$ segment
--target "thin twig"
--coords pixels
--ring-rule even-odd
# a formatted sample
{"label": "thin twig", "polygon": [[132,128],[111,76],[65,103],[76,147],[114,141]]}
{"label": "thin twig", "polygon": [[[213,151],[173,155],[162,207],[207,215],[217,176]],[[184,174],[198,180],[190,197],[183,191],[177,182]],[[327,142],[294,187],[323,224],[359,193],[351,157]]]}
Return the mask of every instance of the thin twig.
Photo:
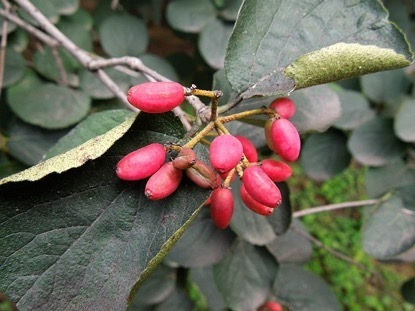
{"label": "thin twig", "polygon": [[[0,46],[0,96],[1,98],[2,86],[3,88],[4,75],[5,61],[8,32],[8,20],[4,18],[2,28],[2,36]],[[10,11],[10,6],[8,2],[6,1],[2,1],[3,4],[7,13],[11,12]]]}
{"label": "thin twig", "polygon": [[294,212],[292,217],[297,218],[302,217],[306,215],[328,211],[347,208],[352,207],[358,207],[363,206],[374,205],[380,202],[382,200],[380,199],[372,199],[368,200],[356,201],[349,202],[345,202],[336,204],[332,204],[316,207],[303,210]]}
{"label": "thin twig", "polygon": [[68,76],[63,63],[62,59],[56,46],[54,46],[50,48],[55,62],[56,67],[59,73],[59,76],[58,83],[62,85],[67,86],[68,84]]}
{"label": "thin twig", "polygon": [[173,109],[173,113],[179,118],[184,127],[185,127],[186,131],[189,131],[192,127],[192,126],[187,118],[186,113],[179,107],[177,107]]}

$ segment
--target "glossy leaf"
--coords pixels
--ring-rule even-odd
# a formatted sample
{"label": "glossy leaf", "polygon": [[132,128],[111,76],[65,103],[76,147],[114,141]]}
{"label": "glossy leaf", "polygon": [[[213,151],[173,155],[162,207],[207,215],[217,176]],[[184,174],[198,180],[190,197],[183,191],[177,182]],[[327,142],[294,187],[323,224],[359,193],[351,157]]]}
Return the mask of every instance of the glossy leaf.
{"label": "glossy leaf", "polygon": [[341,173],[349,165],[351,158],[347,148],[347,137],[342,132],[334,130],[329,130],[328,132],[313,134],[309,137],[307,139],[303,146],[301,153],[301,165],[308,176],[317,181],[324,181],[329,179],[335,175]]}
{"label": "glossy leaf", "polygon": [[[74,309],[101,310],[105,309],[118,310],[127,308],[127,301],[133,298],[142,281],[151,273],[199,211],[198,207],[206,200],[207,192],[189,183],[183,183],[178,191],[165,200],[156,202],[147,200],[144,195],[145,181],[128,183],[117,179],[114,166],[122,156],[135,149],[154,141],[177,141],[182,135],[182,126],[171,114],[156,116],[141,115],[132,129],[103,156],[82,166],[59,175],[52,174],[35,183],[28,182],[4,185],[0,189],[0,223],[1,252],[0,261],[0,290],[10,297],[12,301],[16,301],[19,309],[35,309],[39,306],[56,311],[63,308]],[[199,153],[198,157],[205,158],[205,153]]]}
{"label": "glossy leaf", "polygon": [[7,87],[19,81],[23,77],[25,70],[26,62],[22,55],[18,53],[11,48],[6,48],[5,53],[5,59],[4,70],[3,83],[2,87]]}
{"label": "glossy leaf", "polygon": [[404,144],[394,135],[393,126],[393,121],[389,119],[378,117],[366,122],[354,130],[348,142],[348,148],[356,160],[365,165],[378,166],[384,165],[399,157],[404,151]]}
{"label": "glossy leaf", "polygon": [[404,67],[412,62],[412,54],[401,32],[387,21],[387,13],[379,1],[346,1],[341,0],[327,1],[279,1],[275,0],[271,2],[255,0],[253,1],[244,1],[227,49],[225,65],[228,78],[234,90],[245,98],[254,96],[285,95],[294,89],[320,84],[378,71]]}
{"label": "glossy leaf", "polygon": [[396,196],[380,204],[369,218],[363,229],[362,242],[364,250],[371,255],[379,259],[390,257],[408,250],[415,242],[415,212],[406,209],[400,197]]}
{"label": "glossy leaf", "polygon": [[278,271],[278,267],[277,263],[265,248],[257,247],[241,240],[236,240],[231,249],[222,261],[213,268],[215,282],[219,290],[223,297],[228,308],[239,310],[250,310],[259,307],[270,293],[272,285]]}

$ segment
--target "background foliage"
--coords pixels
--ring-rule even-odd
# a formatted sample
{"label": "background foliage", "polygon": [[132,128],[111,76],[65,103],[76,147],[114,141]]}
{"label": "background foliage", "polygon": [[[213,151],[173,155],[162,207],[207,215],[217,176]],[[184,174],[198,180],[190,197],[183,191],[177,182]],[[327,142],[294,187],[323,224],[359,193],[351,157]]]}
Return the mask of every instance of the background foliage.
{"label": "background foliage", "polygon": [[[142,183],[126,184],[116,180],[112,167],[122,155],[152,141],[176,141],[183,136],[182,125],[171,114],[155,117],[142,114],[137,119],[104,84],[63,48],[57,49],[67,76],[64,82],[55,62],[52,49],[10,23],[0,110],[0,177],[6,177],[53,157],[49,166],[55,168],[34,186],[28,181],[46,168],[42,165],[17,176],[18,184],[4,178],[0,194],[0,289],[22,309],[75,309],[80,307],[124,309],[132,299],[128,310],[255,309],[268,299],[277,299],[293,310],[411,310],[414,302],[415,209],[414,128],[413,66],[294,91],[291,95],[297,106],[297,112],[292,121],[302,134],[303,150],[293,178],[286,184],[279,185],[284,195],[284,203],[272,216],[265,218],[251,213],[237,199],[235,213],[229,230],[216,230],[205,210],[196,215],[208,194],[185,181],[180,192],[160,204],[149,203],[142,198]],[[115,7],[110,0],[32,1],[57,27],[83,50],[106,57],[137,56],[146,65],[172,80],[206,89],[221,89],[224,93],[221,104],[240,102],[233,111],[241,111],[267,104],[277,95],[284,95],[297,87],[329,82],[338,78],[322,73],[332,59],[366,63],[362,72],[343,63],[335,65],[343,77],[404,66],[411,56],[400,33],[386,21],[382,6],[377,2],[328,1],[314,7],[301,1],[246,2],[231,36],[242,0],[120,1]],[[328,203],[337,203],[365,198],[385,198],[380,204],[349,211],[306,216],[303,223],[292,217],[292,211]],[[413,1],[384,1],[392,19],[402,28],[411,43],[415,38],[412,19],[415,11]],[[263,137],[263,118],[229,124],[230,132],[250,138],[261,152],[261,158],[270,156]],[[301,62],[301,56],[343,42],[369,44],[397,51],[404,59],[377,50],[372,54],[344,48],[311,54],[313,61]],[[133,85],[148,80],[143,74],[130,76],[111,67],[105,70],[124,93]],[[15,14],[36,26],[37,22],[20,7]],[[307,81],[303,72],[320,72],[319,80]],[[250,32],[253,16],[261,16],[254,37]],[[328,248],[349,256],[353,262],[338,258]],[[181,238],[157,268],[167,251],[183,232]],[[185,102],[183,109],[193,116],[193,109]],[[200,146],[198,156],[206,158],[206,150]],[[279,51],[276,69],[273,52]],[[61,175],[51,174],[57,166]],[[73,168],[91,160],[80,169]],[[381,64],[373,59],[388,60]],[[249,98],[259,94],[266,97]],[[402,284],[402,297],[398,291]]]}

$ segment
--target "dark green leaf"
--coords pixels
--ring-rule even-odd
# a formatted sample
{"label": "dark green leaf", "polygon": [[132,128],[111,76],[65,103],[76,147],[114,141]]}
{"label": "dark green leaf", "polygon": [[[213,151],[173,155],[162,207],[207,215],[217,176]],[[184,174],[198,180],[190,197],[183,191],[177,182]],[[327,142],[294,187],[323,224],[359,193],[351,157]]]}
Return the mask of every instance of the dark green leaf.
{"label": "dark green leaf", "polygon": [[138,56],[146,50],[148,43],[148,37],[146,25],[144,23],[141,19],[125,13],[126,14],[114,14],[105,19],[99,26],[99,35],[102,46],[106,53],[113,57],[132,56]]}
{"label": "dark green leaf", "polygon": [[[115,165],[126,153],[152,142],[177,141],[182,135],[182,125],[170,114],[152,116],[141,114],[133,128],[103,156],[78,168],[59,174],[51,174],[36,183],[27,182],[8,184],[0,188],[0,238],[2,242],[0,248],[0,290],[17,302],[20,310],[35,309],[39,307],[50,310],[72,309],[105,310],[125,310],[128,299],[132,299],[141,283],[163,258],[199,211],[197,207],[206,200],[208,192],[189,183],[183,183],[177,192],[163,201],[148,201],[144,195],[145,182],[125,182],[118,179],[115,173]],[[205,154],[198,153],[199,158],[205,159]]]}
{"label": "dark green leaf", "polygon": [[79,0],[50,0],[50,1],[55,7],[59,14],[66,15],[70,15],[74,13],[78,9],[79,5]]}
{"label": "dark green leaf", "polygon": [[232,184],[232,191],[234,199],[234,211],[230,225],[232,229],[239,237],[252,244],[259,245],[264,245],[270,242],[276,238],[276,235],[271,224],[267,221],[267,217],[255,213],[245,206],[241,198],[239,190],[241,183],[237,177]]}
{"label": "dark green leaf", "polygon": [[414,120],[415,112],[415,99],[406,99],[401,105],[395,119],[394,126],[395,132],[398,137],[402,140],[406,142],[415,142],[415,124]]}
{"label": "dark green leaf", "polygon": [[214,278],[217,286],[225,301],[227,307],[237,310],[250,310],[259,307],[270,293],[273,282],[277,274],[278,268],[277,263],[265,248],[257,247],[241,240],[236,240],[233,245],[230,251],[222,261],[213,268]]}
{"label": "dark green leaf", "polygon": [[306,141],[302,149],[301,156],[301,165],[308,176],[317,181],[324,181],[329,179],[335,175],[340,173],[349,165],[351,157],[347,148],[347,137],[342,132],[335,130],[330,130],[323,133],[312,134]]}
{"label": "dark green leaf", "polygon": [[12,35],[8,37],[7,45],[15,51],[19,53],[21,53],[25,51],[29,43],[29,36],[27,32],[20,28],[19,27]]}
{"label": "dark green leaf", "polygon": [[29,166],[35,165],[43,160],[45,155],[49,148],[55,144],[61,137],[68,132],[65,130],[52,131],[29,125],[21,121],[16,120],[12,126],[11,125],[8,141],[8,150],[11,155],[25,164]]}
{"label": "dark green leaf", "polygon": [[143,284],[138,291],[135,297],[129,306],[128,310],[132,311],[136,309],[135,306],[140,305],[150,305],[160,303],[168,297],[174,290],[176,286],[176,270],[168,267],[162,264],[160,264],[150,276]]}
{"label": "dark green leaf", "polygon": [[156,71],[162,75],[173,81],[178,81],[179,79],[177,74],[173,66],[165,59],[153,54],[145,54],[140,56],[141,61],[148,67]]}
{"label": "dark green leaf", "polygon": [[202,267],[214,264],[220,261],[231,246],[234,239],[234,236],[230,230],[223,230],[217,229],[213,223],[209,212],[206,210],[199,215],[170,252],[166,258],[167,262],[176,266],[178,265],[187,268]]}
{"label": "dark green leaf", "polygon": [[89,111],[91,103],[90,98],[83,93],[62,86],[58,86],[54,84],[44,84],[37,88],[29,90],[25,92],[26,96],[19,95],[12,97],[9,93],[9,104],[14,113],[26,122],[30,124],[39,126],[48,129],[59,129],[67,127],[77,123],[85,117]]}
{"label": "dark green leaf", "polygon": [[[83,91],[90,96],[95,99],[109,99],[115,97],[114,93],[110,91],[106,85],[104,85],[98,77],[88,70],[84,69],[80,74],[80,85]],[[105,71],[124,92],[126,93],[128,89],[131,85],[131,78],[127,75],[112,68]]]}
{"label": "dark green leaf", "polygon": [[183,289],[176,288],[176,290],[172,292],[172,294],[168,296],[166,300],[164,301],[155,308],[155,311],[192,311],[194,307],[192,302],[186,294]]}
{"label": "dark green leaf", "polygon": [[191,268],[189,277],[198,287],[198,288],[203,295],[206,300],[210,310],[215,311],[221,311],[225,309],[225,303],[220,292],[219,292],[217,287],[214,281],[212,267],[206,267],[202,268],[198,268],[192,269]]}
{"label": "dark green leaf", "polygon": [[256,148],[260,148],[266,146],[265,134],[264,133],[264,128],[246,123],[245,122],[241,122],[235,121],[237,122],[232,122],[226,125],[226,126],[233,136],[234,135],[238,135],[243,136],[247,138],[253,143]]}
{"label": "dark green leaf", "polygon": [[92,29],[93,25],[93,20],[90,14],[85,10],[81,8],[79,8],[75,13],[69,16],[60,17],[62,22],[70,21],[73,24],[77,23],[75,24],[81,25],[84,29],[89,31]]}
{"label": "dark green leaf", "polygon": [[0,152],[0,178],[3,178],[16,173],[25,169],[25,166],[19,162],[13,160],[8,158],[4,153]]}
{"label": "dark green leaf", "polygon": [[218,90],[222,91],[223,95],[220,97],[219,101],[219,105],[223,105],[227,103],[232,99],[234,99],[234,98],[236,94],[233,92],[228,80],[227,79],[226,74],[224,69],[219,69],[213,76],[213,81],[212,90]]}
{"label": "dark green leaf", "polygon": [[384,103],[399,100],[399,98],[407,92],[410,83],[408,79],[405,74],[405,71],[401,69],[402,70],[395,70],[377,73],[364,76],[361,77],[361,85],[363,93],[371,100],[377,103]]}
{"label": "dark green leaf", "polygon": [[26,65],[25,59],[23,57],[20,53],[18,53],[11,48],[6,48],[5,55],[6,55],[4,69],[3,83],[2,87],[7,87],[19,81],[23,76],[25,71]]}
{"label": "dark green leaf", "polygon": [[285,264],[280,266],[277,279],[276,279],[274,287],[278,300],[289,306],[290,310],[301,311],[340,311],[342,309],[336,297],[323,279],[312,273],[298,266],[294,265]]}
{"label": "dark green leaf", "polygon": [[292,218],[292,214],[290,198],[290,192],[288,186],[285,182],[277,183],[277,184],[282,196],[282,202],[274,212],[274,213],[266,218],[271,225],[274,231],[278,235],[282,235],[287,231],[290,226]]}
{"label": "dark green leaf", "polygon": [[393,121],[382,117],[378,117],[364,123],[354,130],[348,142],[348,147],[354,157],[362,164],[374,166],[382,166],[397,158],[403,154],[405,146],[394,134],[393,127]]}
{"label": "dark green leaf", "polygon": [[232,21],[236,20],[239,10],[243,1],[241,0],[230,0],[223,9],[219,12],[220,16],[226,20]]}
{"label": "dark green leaf", "polygon": [[334,126],[340,129],[349,130],[353,129],[359,126],[363,123],[369,120],[375,116],[374,111],[370,109],[368,100],[359,92],[351,90],[345,90],[341,89],[336,91],[339,97],[341,105],[341,115],[339,119],[335,122]]}
{"label": "dark green leaf", "polygon": [[198,48],[201,54],[204,59],[212,68],[219,69],[223,68],[224,64],[225,55],[225,51],[228,40],[232,30],[232,27],[228,25],[217,19],[214,19],[204,26],[199,36],[198,44]]}
{"label": "dark green leaf", "polygon": [[[48,18],[50,22],[54,23],[55,25],[59,20],[59,14],[56,8],[51,1],[37,0],[31,0],[32,4]],[[23,9],[19,9],[18,12],[21,17],[27,21],[37,26],[38,26],[38,23],[27,13]]]}
{"label": "dark green leaf", "polygon": [[92,41],[91,32],[86,29],[85,26],[80,23],[75,19],[66,18],[61,20],[57,25],[60,30],[78,46],[87,51],[92,51]]}
{"label": "dark green leaf", "polygon": [[266,246],[272,255],[276,258],[279,263],[296,263],[301,264],[306,262],[310,260],[312,255],[312,246],[309,240],[299,233],[298,234],[298,230],[303,230],[301,231],[307,232],[306,228],[302,225],[300,221],[295,220],[289,230],[284,234],[278,237],[268,244]]}
{"label": "dark green leaf", "polygon": [[322,132],[326,130],[335,123],[341,114],[341,104],[338,96],[332,89],[325,85],[323,85],[294,92],[291,96],[291,99],[295,102],[296,108],[296,112],[291,120],[296,127],[301,132],[310,131],[310,130]]}
{"label": "dark green leaf", "polygon": [[404,161],[399,160],[382,167],[376,168],[370,168],[368,169],[365,182],[366,182],[366,189],[368,193],[371,197],[378,197],[384,194],[393,189],[407,186],[415,183],[415,171],[409,168],[409,166],[403,162]]}
{"label": "dark green leaf", "polygon": [[215,19],[216,10],[210,0],[200,0],[196,1],[190,0],[176,0],[170,2],[167,7],[167,20],[171,27],[177,30],[185,32],[196,33],[200,32],[203,27],[210,21]]}
{"label": "dark green leaf", "polygon": [[415,278],[411,278],[402,285],[401,292],[404,299],[408,302],[415,304]]}
{"label": "dark green leaf", "polygon": [[387,20],[387,13],[379,1],[346,1],[342,0],[324,1],[313,0],[309,1],[264,1],[244,1],[227,48],[225,65],[228,78],[234,90],[245,98],[254,96],[285,95],[294,89],[320,84],[378,71],[404,67],[412,62],[412,54],[402,33]]}
{"label": "dark green leaf", "polygon": [[390,257],[408,250],[415,242],[415,212],[406,209],[400,197],[395,196],[387,201],[382,203],[377,207],[364,226],[362,238],[363,249],[368,253],[376,258],[380,259]]}
{"label": "dark green leaf", "polygon": [[119,109],[117,110],[111,110],[95,113],[89,116],[63,137],[47,151],[46,158],[50,158],[63,153],[74,148],[95,137],[104,134],[133,116],[133,112],[127,110]]}

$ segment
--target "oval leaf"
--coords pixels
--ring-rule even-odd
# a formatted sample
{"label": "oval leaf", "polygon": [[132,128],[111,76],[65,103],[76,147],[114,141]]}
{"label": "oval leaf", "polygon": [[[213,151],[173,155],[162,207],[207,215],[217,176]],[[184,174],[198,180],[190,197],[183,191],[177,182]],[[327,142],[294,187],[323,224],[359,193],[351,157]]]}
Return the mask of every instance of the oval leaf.
{"label": "oval leaf", "polygon": [[19,81],[23,77],[26,65],[25,59],[23,57],[20,53],[18,53],[11,48],[6,48],[5,53],[5,61],[4,70],[3,83],[2,87],[7,87]]}
{"label": "oval leaf", "polygon": [[402,140],[406,142],[415,142],[415,123],[413,119],[415,115],[415,99],[406,99],[401,105],[395,119],[394,126],[395,132],[398,137]]}

